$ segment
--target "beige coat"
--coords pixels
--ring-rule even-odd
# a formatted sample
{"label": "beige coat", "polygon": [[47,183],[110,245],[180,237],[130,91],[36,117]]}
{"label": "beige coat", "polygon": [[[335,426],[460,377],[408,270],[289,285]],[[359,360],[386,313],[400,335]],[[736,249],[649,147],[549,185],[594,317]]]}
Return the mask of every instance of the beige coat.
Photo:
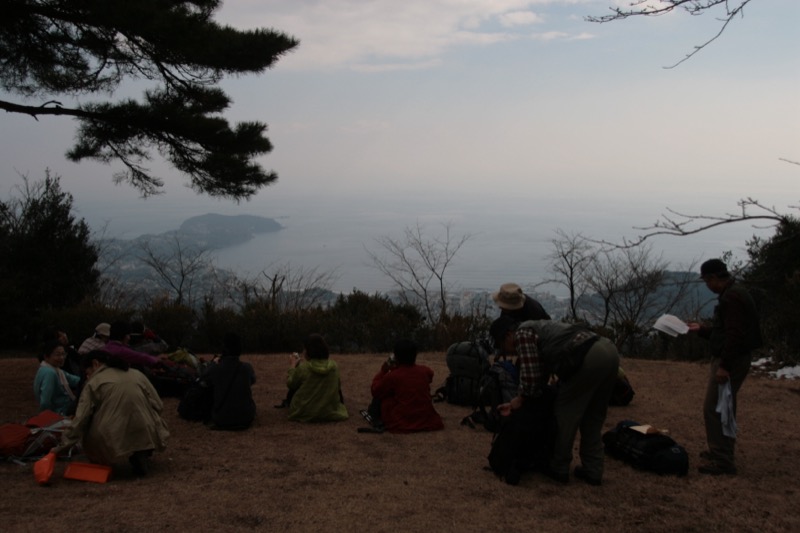
{"label": "beige coat", "polygon": [[164,450],[169,433],[168,429],[160,414],[164,406],[154,387],[142,373],[134,369],[126,371],[101,365],[93,374],[86,384],[80,396],[75,416],[70,427],[65,431],[60,448],[64,449],[82,441],[84,451],[93,463],[110,464],[127,459],[133,452],[147,450]]}

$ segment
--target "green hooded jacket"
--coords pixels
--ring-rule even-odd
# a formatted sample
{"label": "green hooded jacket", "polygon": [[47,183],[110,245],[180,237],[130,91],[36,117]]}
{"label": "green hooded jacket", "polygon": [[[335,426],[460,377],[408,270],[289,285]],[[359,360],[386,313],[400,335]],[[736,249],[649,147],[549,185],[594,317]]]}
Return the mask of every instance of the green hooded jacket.
{"label": "green hooded jacket", "polygon": [[340,377],[338,367],[335,361],[328,359],[311,359],[302,362],[288,372],[287,385],[292,396],[289,408],[289,420],[308,422],[337,421],[345,420],[350,417],[342,399]]}

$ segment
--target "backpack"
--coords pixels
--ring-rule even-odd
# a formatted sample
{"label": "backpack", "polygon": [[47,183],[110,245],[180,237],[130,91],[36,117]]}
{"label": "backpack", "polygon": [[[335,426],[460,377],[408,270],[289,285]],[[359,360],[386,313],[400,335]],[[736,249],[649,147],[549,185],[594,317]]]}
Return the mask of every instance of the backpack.
{"label": "backpack", "polygon": [[688,473],[689,460],[687,451],[669,436],[660,432],[650,433],[643,433],[631,428],[640,424],[630,420],[623,420],[612,429],[603,434],[603,440],[606,452],[612,457],[624,461],[638,469],[650,471],[660,474],[669,474],[684,476]]}
{"label": "backpack", "polygon": [[9,423],[0,425],[0,456],[18,459],[32,459],[41,457],[59,443],[61,434],[70,423],[69,419],[49,410],[46,410],[27,420],[24,424]]}
{"label": "backpack", "polygon": [[518,411],[513,411],[509,417],[498,417],[497,425],[488,457],[489,467],[498,477],[504,478],[508,484],[516,485],[521,474],[529,471],[546,469],[553,450],[556,424],[553,410],[557,391],[556,386],[548,386],[543,391],[542,396],[533,400],[529,406]]}
{"label": "backpack", "polygon": [[480,390],[480,380],[490,365],[488,353],[479,342],[466,341],[452,344],[447,350],[446,361],[450,373],[443,387],[437,390],[437,395],[442,395],[448,403],[473,407],[478,405]]}
{"label": "backpack", "polygon": [[178,405],[177,410],[180,417],[186,420],[193,421],[203,421],[210,420],[213,406],[213,391],[206,383],[199,379],[197,379],[186,389]]}
{"label": "backpack", "polygon": [[483,424],[486,429],[493,432],[498,432],[501,417],[497,409],[500,404],[508,402],[518,395],[519,381],[519,371],[512,361],[502,359],[494,362],[485,372],[479,382],[479,390],[478,401],[474,408],[473,413],[463,419],[461,423],[474,428],[476,424]]}

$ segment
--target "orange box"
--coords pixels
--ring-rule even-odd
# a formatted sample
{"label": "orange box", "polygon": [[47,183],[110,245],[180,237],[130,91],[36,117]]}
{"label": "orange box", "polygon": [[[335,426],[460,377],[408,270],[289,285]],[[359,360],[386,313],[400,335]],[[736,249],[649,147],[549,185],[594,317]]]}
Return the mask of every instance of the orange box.
{"label": "orange box", "polygon": [[66,479],[71,479],[99,483],[105,483],[109,480],[112,470],[110,466],[87,463],[73,462],[67,465],[63,477]]}

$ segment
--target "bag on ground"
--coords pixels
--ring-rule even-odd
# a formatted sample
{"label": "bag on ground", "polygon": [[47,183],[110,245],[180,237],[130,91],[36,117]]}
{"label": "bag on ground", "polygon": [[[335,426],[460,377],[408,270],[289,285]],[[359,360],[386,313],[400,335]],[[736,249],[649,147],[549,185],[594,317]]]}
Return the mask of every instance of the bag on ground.
{"label": "bag on ground", "polygon": [[443,395],[448,403],[473,407],[478,405],[480,390],[480,380],[490,365],[488,353],[479,342],[465,341],[453,344],[448,349],[446,358],[449,374],[444,386],[436,392]]}
{"label": "bag on ground", "polygon": [[618,423],[616,427],[606,432],[602,437],[606,452],[611,456],[617,459],[622,460],[636,468],[661,474],[669,474],[683,476],[687,474],[689,464],[688,453],[669,436],[660,432],[644,433],[632,427],[641,426],[636,422],[629,420],[625,420]]}
{"label": "bag on ground", "polygon": [[552,454],[555,432],[554,404],[557,393],[556,387],[547,387],[539,398],[529,400],[528,405],[506,417],[500,417],[497,422],[497,427],[488,457],[490,469],[498,476],[513,484],[514,478],[527,471],[545,469]]}
{"label": "bag on ground", "polygon": [[496,361],[488,368],[480,379],[478,401],[473,412],[461,422],[474,428],[476,424],[482,424],[488,431],[496,432],[499,428],[500,415],[498,409],[499,404],[508,402],[518,394],[519,382],[519,372],[513,362],[505,359],[501,359]]}

